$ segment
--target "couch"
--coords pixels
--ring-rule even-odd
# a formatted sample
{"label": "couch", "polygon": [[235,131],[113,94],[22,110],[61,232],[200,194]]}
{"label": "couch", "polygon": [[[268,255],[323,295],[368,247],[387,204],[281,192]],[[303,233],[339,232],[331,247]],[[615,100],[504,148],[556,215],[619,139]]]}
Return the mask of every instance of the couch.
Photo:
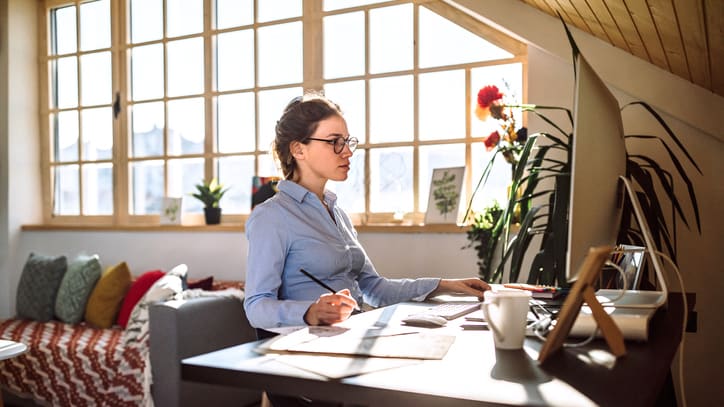
{"label": "couch", "polygon": [[84,324],[72,325],[55,320],[44,322],[16,319],[0,321],[0,337],[21,341],[29,345],[29,351],[24,355],[0,362],[0,384],[6,397],[30,399],[31,403],[68,406],[100,405],[121,406],[154,405],[162,407],[207,405],[212,406],[243,406],[259,404],[261,393],[239,389],[182,381],[180,373],[180,361],[184,358],[229,346],[255,340],[255,332],[249,325],[244,313],[242,301],[237,297],[218,295],[165,301],[148,304],[149,327],[148,354],[144,358],[144,348],[123,345],[124,330],[117,327],[105,329],[94,328]]}

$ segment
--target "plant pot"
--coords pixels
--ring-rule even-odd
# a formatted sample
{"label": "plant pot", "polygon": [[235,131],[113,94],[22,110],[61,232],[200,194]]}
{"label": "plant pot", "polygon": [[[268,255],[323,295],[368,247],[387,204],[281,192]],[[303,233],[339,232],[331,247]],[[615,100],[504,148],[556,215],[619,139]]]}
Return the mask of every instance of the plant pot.
{"label": "plant pot", "polygon": [[206,207],[208,208],[204,208],[205,221],[207,225],[219,224],[221,219],[221,208],[217,207],[210,207],[212,208]]}

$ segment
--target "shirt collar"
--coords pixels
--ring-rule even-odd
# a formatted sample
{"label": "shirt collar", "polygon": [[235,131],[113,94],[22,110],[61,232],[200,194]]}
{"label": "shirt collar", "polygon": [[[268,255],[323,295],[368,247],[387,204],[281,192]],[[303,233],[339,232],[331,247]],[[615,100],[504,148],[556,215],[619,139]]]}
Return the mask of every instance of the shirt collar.
{"label": "shirt collar", "polygon": [[[300,203],[301,203],[305,200],[307,196],[313,196],[314,194],[302,186],[290,180],[280,180],[277,186],[280,191],[285,193]],[[330,208],[334,207],[337,197],[335,193],[325,188],[324,195],[325,200]]]}

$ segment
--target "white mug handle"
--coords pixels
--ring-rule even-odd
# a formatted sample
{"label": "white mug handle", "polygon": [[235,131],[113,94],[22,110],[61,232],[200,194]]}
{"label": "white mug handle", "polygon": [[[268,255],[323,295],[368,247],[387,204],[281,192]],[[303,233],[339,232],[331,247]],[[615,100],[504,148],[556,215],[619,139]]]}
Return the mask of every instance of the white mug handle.
{"label": "white mug handle", "polygon": [[482,303],[482,308],[486,321],[496,337],[497,337],[499,342],[506,340],[501,330],[496,326],[490,313],[488,307],[492,304],[497,304],[497,298],[493,297],[492,299],[486,299],[486,301]]}

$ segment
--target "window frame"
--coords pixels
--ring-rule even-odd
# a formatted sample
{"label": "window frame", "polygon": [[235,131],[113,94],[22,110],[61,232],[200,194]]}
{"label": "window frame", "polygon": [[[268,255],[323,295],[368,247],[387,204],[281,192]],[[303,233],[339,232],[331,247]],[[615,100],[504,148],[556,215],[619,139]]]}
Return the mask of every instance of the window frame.
{"label": "window frame", "polygon": [[[255,77],[257,77],[258,49],[256,30],[260,27],[301,20],[303,35],[303,78],[301,83],[261,87],[256,81],[253,88],[254,102],[258,108],[258,92],[278,88],[299,88],[321,90],[328,83],[344,82],[356,79],[364,81],[367,95],[370,80],[394,76],[404,72],[413,76],[413,93],[419,93],[417,77],[421,74],[461,69],[465,70],[466,106],[465,138],[442,140],[420,140],[417,129],[419,116],[416,96],[414,100],[414,136],[412,141],[369,143],[369,117],[365,118],[367,135],[357,148],[365,151],[365,213],[350,213],[355,224],[377,231],[398,230],[400,225],[421,226],[425,215],[419,207],[419,147],[428,145],[465,144],[466,181],[463,188],[469,198],[474,186],[471,169],[473,143],[481,143],[485,137],[471,135],[471,113],[470,102],[473,98],[470,81],[471,69],[488,66],[520,63],[522,70],[522,101],[527,100],[527,45],[441,1],[398,0],[323,12],[322,0],[303,0],[301,17],[262,23],[255,21],[250,25],[254,30]],[[368,13],[373,9],[401,4],[413,4],[413,39],[418,44],[419,7],[424,7],[472,32],[487,41],[511,53],[513,57],[509,59],[425,68],[418,67],[419,46],[413,46],[414,60],[412,69],[400,72],[371,74],[368,66],[362,75],[325,80],[323,76],[323,17],[357,11]],[[85,0],[46,0],[39,13],[39,39],[40,121],[43,216],[44,225],[103,227],[146,227],[159,225],[160,215],[132,215],[129,211],[130,183],[130,163],[134,161],[128,152],[132,135],[130,112],[132,104],[130,84],[130,48],[134,45],[130,41],[130,0],[110,0],[112,91],[114,102],[119,94],[120,113],[113,122],[113,148],[111,161],[113,168],[113,215],[53,215],[53,182],[52,143],[53,133],[49,117],[59,109],[51,108],[52,81],[49,61],[55,58],[50,55],[50,11],[60,6],[76,5],[76,17],[80,14],[79,7]],[[370,213],[370,151],[375,148],[411,146],[413,150],[413,212],[406,214],[402,222],[391,213]],[[261,150],[259,144],[259,125],[255,130],[256,146],[254,152],[234,153],[221,153],[215,150],[216,134],[216,97],[240,91],[217,91],[214,84],[214,41],[217,34],[238,29],[218,29],[214,27],[212,8],[214,0],[205,0],[203,31],[199,35],[204,41],[204,89],[203,93],[205,125],[204,152],[198,156],[204,159],[204,172],[207,178],[215,177],[216,158],[232,155],[253,155],[255,173],[260,174],[260,156],[268,154],[268,150]],[[203,213],[184,213],[182,226],[164,226],[173,229],[203,225]],[[248,214],[225,214],[222,218],[222,225],[237,227],[245,223]],[[168,168],[168,161],[179,157],[169,156],[166,151],[158,157]],[[161,100],[166,110],[168,101],[176,99],[165,94]],[[370,98],[365,99],[365,111],[370,111]],[[164,187],[166,192],[169,175],[164,174]],[[365,40],[365,52],[369,55],[369,41]],[[82,180],[78,199],[82,204]],[[369,20],[365,18],[365,30],[369,31]],[[162,43],[170,41],[164,34]],[[75,55],[85,54],[77,48]],[[254,115],[259,121],[258,109]],[[438,230],[439,226],[426,225]]]}

